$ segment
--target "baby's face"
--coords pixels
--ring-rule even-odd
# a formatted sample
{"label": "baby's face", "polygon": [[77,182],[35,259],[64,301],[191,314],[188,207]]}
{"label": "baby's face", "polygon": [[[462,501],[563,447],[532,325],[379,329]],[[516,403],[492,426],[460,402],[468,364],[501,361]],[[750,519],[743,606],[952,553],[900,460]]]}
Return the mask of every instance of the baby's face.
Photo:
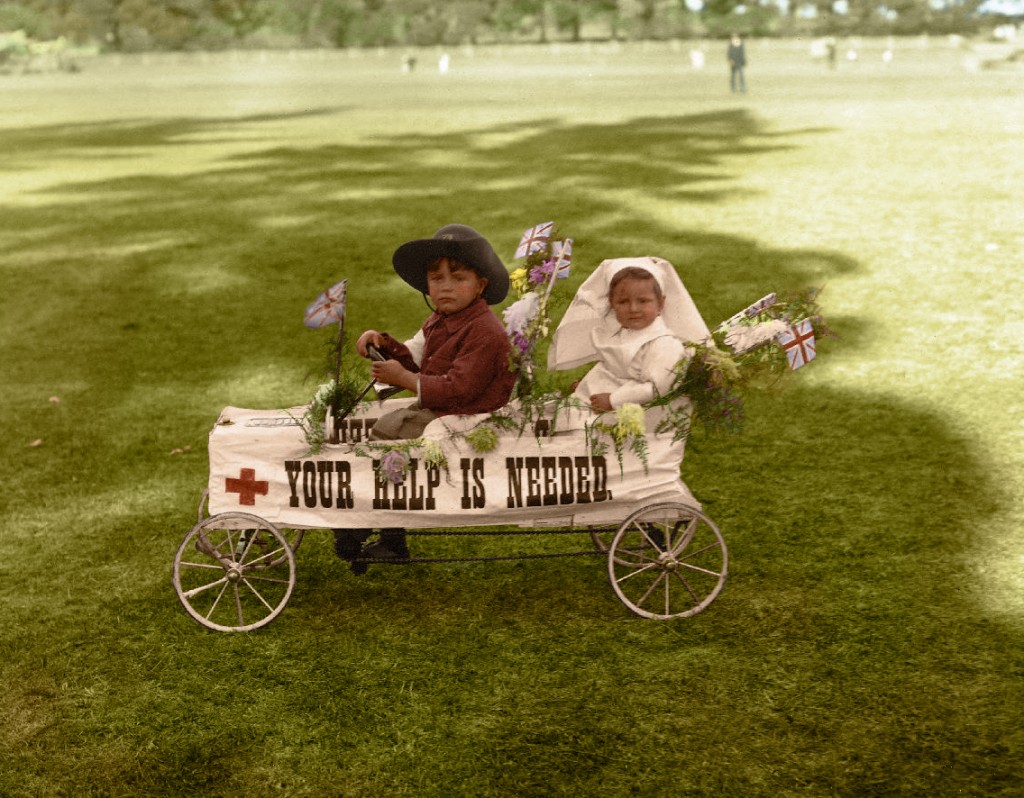
{"label": "baby's face", "polygon": [[618,323],[626,329],[639,330],[647,327],[659,316],[664,306],[664,298],[658,298],[654,281],[650,279],[632,279],[626,278],[617,284],[610,298],[610,303]]}
{"label": "baby's face", "polygon": [[488,281],[469,268],[464,267],[443,257],[436,266],[429,269],[427,273],[428,293],[438,312],[447,315],[454,314],[468,307],[483,291]]}

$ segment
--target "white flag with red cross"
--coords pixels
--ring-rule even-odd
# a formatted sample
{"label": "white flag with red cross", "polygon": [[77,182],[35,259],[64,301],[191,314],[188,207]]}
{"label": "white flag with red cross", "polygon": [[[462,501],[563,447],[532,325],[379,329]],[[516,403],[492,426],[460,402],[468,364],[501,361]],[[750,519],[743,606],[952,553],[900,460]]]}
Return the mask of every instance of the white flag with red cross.
{"label": "white flag with red cross", "polygon": [[789,365],[793,370],[800,368],[815,358],[816,353],[813,328],[810,319],[804,319],[778,335],[778,339],[786,354]]}

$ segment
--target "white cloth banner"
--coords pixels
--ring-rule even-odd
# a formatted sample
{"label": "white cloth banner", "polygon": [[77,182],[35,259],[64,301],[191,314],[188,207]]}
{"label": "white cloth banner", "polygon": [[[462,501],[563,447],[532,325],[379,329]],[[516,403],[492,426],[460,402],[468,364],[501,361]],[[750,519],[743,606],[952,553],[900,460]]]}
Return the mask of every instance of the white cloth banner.
{"label": "white cloth banner", "polygon": [[299,421],[306,408],[270,411],[225,407],[210,435],[209,513],[248,512],[283,528],[444,528],[488,525],[565,526],[619,523],[635,510],[658,502],[681,502],[700,507],[678,475],[685,443],[672,443],[670,434],[653,432],[660,416],[657,410],[647,410],[648,466],[626,450],[621,465],[610,439],[603,455],[594,455],[583,424],[596,418],[586,410],[562,409],[552,432],[551,419],[542,420],[521,434],[501,432],[497,448],[487,453],[476,452],[461,434],[447,434],[456,418],[445,417],[429,425],[424,437],[436,437],[447,459],[447,468],[426,465],[414,448],[404,483],[396,485],[379,475],[376,466],[384,453],[367,448],[367,433],[382,413],[408,404],[407,398],[365,406],[341,423],[338,443],[325,445],[317,455],[311,454]]}

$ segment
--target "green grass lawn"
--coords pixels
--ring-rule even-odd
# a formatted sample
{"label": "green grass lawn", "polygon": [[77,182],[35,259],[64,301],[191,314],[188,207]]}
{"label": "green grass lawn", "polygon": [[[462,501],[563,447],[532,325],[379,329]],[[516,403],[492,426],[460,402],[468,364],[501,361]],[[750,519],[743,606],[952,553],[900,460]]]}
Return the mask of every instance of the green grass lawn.
{"label": "green grass lawn", "polygon": [[[707,70],[691,71],[685,50],[666,46],[453,52],[451,74],[439,76],[426,53],[416,74],[401,74],[398,53],[108,57],[73,75],[0,76],[0,754],[0,796],[789,796],[1016,796],[1024,792],[1024,407],[1024,259],[1021,71],[967,71],[962,50],[916,41],[898,43],[892,64],[872,42],[833,72],[807,58],[805,43],[749,44],[748,95],[730,95],[723,48],[709,47]],[[674,262],[708,322],[716,323],[768,291],[824,285],[824,312],[838,334],[784,392],[750,398],[744,434],[692,440],[682,473],[730,544],[731,574],[721,597],[700,616],[670,623],[644,622],[617,602],[598,559],[376,568],[357,580],[331,554],[328,533],[309,533],[298,554],[298,588],[280,619],[250,636],[211,633],[185,615],[169,582],[173,553],[194,520],[207,475],[206,435],[222,406],[277,407],[304,403],[314,390],[330,335],[302,327],[303,309],[325,287],[349,277],[349,326],[412,334],[427,311],[389,268],[394,246],[456,220],[484,231],[508,262],[524,228],[553,218],[577,243],[571,291],[602,258],[655,254]]]}

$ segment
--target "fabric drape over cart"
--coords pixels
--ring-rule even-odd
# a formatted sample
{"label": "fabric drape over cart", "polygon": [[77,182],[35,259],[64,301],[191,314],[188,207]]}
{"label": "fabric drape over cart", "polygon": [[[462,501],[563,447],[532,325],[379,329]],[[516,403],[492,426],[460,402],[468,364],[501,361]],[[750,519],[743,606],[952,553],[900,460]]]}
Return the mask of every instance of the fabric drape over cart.
{"label": "fabric drape over cart", "polygon": [[648,467],[633,454],[624,451],[621,467],[610,441],[604,454],[593,454],[583,423],[594,419],[589,412],[563,408],[557,419],[549,418],[522,432],[501,433],[497,448],[487,453],[476,452],[462,435],[449,433],[458,417],[437,419],[424,434],[435,439],[447,460],[447,469],[428,466],[414,448],[404,483],[397,485],[382,477],[374,462],[383,456],[367,447],[367,433],[379,416],[406,400],[392,400],[363,407],[343,421],[338,445],[328,445],[312,456],[298,421],[305,408],[271,411],[226,407],[210,434],[209,512],[249,512],[283,527],[304,528],[462,527],[489,524],[530,525],[596,524],[620,521],[633,509],[659,501],[675,501],[699,506],[678,474],[685,442],[672,442],[670,433],[655,433],[660,414],[655,410],[647,411]]}

